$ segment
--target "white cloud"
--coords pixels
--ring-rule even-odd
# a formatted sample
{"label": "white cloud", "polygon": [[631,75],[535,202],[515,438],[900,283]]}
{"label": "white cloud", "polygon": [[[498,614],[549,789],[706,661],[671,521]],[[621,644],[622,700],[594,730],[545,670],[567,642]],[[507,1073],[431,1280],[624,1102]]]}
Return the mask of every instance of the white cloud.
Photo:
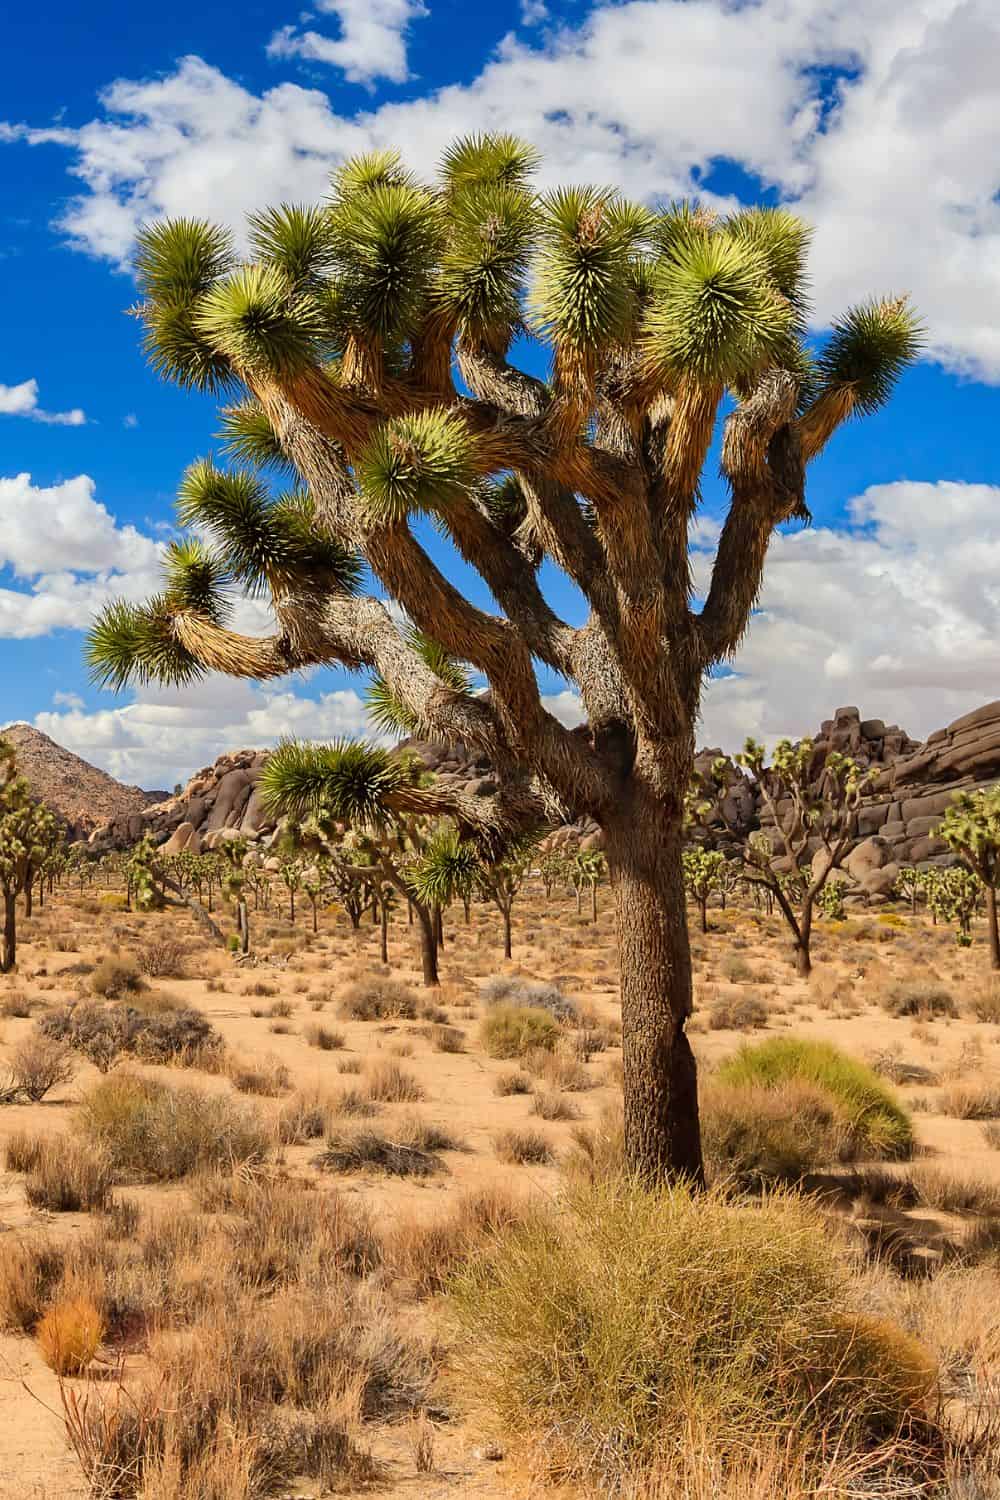
{"label": "white cloud", "polygon": [[[127,259],[139,221],[163,214],[206,214],[239,226],[246,211],[267,202],[320,196],[331,167],[355,151],[399,143],[414,166],[428,171],[452,136],[476,130],[512,130],[533,140],[545,153],[544,180],[615,181],[633,195],[664,198],[702,191],[701,179],[720,159],[733,161],[799,206],[817,225],[813,270],[819,318],[824,321],[859,296],[901,287],[910,290],[928,325],[931,351],[955,369],[1000,381],[1000,126],[994,63],[1000,44],[1000,7],[988,0],[779,0],[629,0],[594,7],[577,26],[549,27],[534,44],[509,34],[473,81],[348,117],[336,115],[325,93],[284,83],[258,96],[198,58],[183,59],[172,74],[153,80],[118,80],[102,96],[103,114],[78,129],[7,125],[0,138],[66,147],[85,191],[68,208],[62,227],[82,249],[118,261]],[[405,69],[402,16],[416,14],[415,0],[326,0],[342,21],[339,40],[316,39],[362,77],[376,62],[370,37],[385,32],[382,73]],[[310,33],[280,32],[276,50],[302,50]]]}
{"label": "white cloud", "polygon": [[32,420],[51,425],[80,426],[85,424],[86,418],[84,411],[78,408],[62,412],[50,412],[39,406],[39,387],[37,379],[31,378],[15,386],[0,384],[0,415],[22,416]]}
{"label": "white cloud", "polygon": [[83,474],[49,487],[34,485],[29,473],[10,477],[0,477],[0,569],[9,567],[16,580],[29,584],[29,591],[0,586],[0,638],[24,639],[46,635],[60,628],[83,629],[97,610],[113,597],[140,599],[156,590],[162,546],[130,525],[120,526],[95,495],[95,482]]}
{"label": "white cloud", "polygon": [[342,70],[349,81],[370,85],[376,78],[385,78],[397,83],[406,81],[409,75],[407,60],[406,35],[411,21],[429,14],[421,0],[319,0],[315,8],[320,14],[334,16],[339,23],[340,36],[332,38],[314,30],[302,30],[289,24],[276,32],[268,46],[269,56],[294,57],[330,65]]}
{"label": "white cloud", "polygon": [[521,0],[520,9],[522,25],[531,26],[539,25],[549,18],[548,7],[544,0]]}
{"label": "white cloud", "polygon": [[75,692],[55,691],[52,700],[54,706],[74,710],[83,710],[85,706],[84,700]]}
{"label": "white cloud", "polygon": [[183,691],[150,688],[139,691],[133,704],[89,713],[69,704],[64,711],[39,713],[34,724],[60,743],[128,784],[170,788],[229,749],[272,747],[284,734],[322,740],[370,733],[364,701],[351,689],[327,692],[315,699],[303,697],[287,686],[262,686],[213,676]]}
{"label": "white cloud", "polygon": [[123,425],[126,429],[133,430],[139,427],[139,420],[135,413],[127,413],[123,419]]}
{"label": "white cloud", "polygon": [[[871,487],[849,504],[852,525],[840,532],[819,526],[774,538],[758,613],[733,663],[734,674],[707,684],[699,742],[737,749],[748,733],[769,739],[812,732],[844,702],[857,704],[864,714],[897,722],[918,739],[996,694],[1000,668],[1000,540],[995,528],[1000,487],[944,481],[932,484],[904,481]],[[710,558],[702,553],[697,571],[703,580]]]}

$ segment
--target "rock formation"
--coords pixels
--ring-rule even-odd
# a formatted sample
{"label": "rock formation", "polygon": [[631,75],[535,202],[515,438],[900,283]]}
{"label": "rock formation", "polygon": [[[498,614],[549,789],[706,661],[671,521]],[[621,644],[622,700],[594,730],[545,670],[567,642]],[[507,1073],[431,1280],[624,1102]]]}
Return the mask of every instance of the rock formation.
{"label": "rock formation", "polygon": [[25,776],[34,795],[51,807],[66,824],[71,838],[85,838],[97,827],[142,811],[168,794],[164,792],[147,792],[137,787],[124,785],[111,776],[64,748],[30,724],[18,722],[0,728],[0,734],[15,746],[19,772]]}
{"label": "rock formation", "polygon": [[[932,865],[952,860],[943,844],[931,830],[958,789],[988,785],[1000,779],[1000,701],[967,714],[919,745],[900,728],[877,719],[863,719],[855,706],[838,709],[815,736],[817,766],[833,748],[852,755],[875,772],[870,794],[865,800],[859,819],[859,841],[843,865],[851,886],[876,899],[890,889],[902,864]],[[170,852],[210,850],[237,833],[266,848],[277,830],[261,807],[256,786],[267,752],[247,749],[225,755],[193,777],[183,792],[152,807],[135,806],[114,817],[91,834],[90,843],[97,850],[125,846],[147,831]],[[468,792],[488,794],[494,786],[489,762],[466,748],[408,741],[403,748],[417,755],[430,772],[461,784]],[[748,829],[762,825],[754,786],[740,773],[735,773],[727,790],[726,821]],[[548,836],[553,847],[599,847],[600,833],[593,825],[572,824]],[[705,771],[722,752],[710,748],[699,752],[697,766]]]}

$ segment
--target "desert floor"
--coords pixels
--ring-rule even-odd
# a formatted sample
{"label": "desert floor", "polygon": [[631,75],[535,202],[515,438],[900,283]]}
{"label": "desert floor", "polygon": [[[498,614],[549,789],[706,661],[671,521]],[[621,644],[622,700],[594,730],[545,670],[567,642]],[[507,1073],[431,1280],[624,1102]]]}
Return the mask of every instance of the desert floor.
{"label": "desert floor", "polygon": [[[463,1147],[445,1152],[446,1170],[425,1178],[330,1173],[313,1165],[320,1142],[281,1148],[276,1169],[367,1205],[379,1230],[433,1220],[463,1191],[495,1182],[550,1196],[560,1189],[559,1163],[580,1124],[593,1123],[620,1092],[619,993],[610,898],[604,889],[597,923],[577,914],[574,897],[557,891],[549,904],[533,881],[515,910],[514,962],[503,962],[499,919],[490,907],[476,905],[468,926],[459,907],[448,913],[440,993],[420,990],[415,928],[396,910],[390,931],[391,971],[441,1014],[389,1022],[346,1019],[337,1010],[346,986],[380,971],[378,930],[367,919],[356,933],[340,911],[323,911],[314,937],[308,907],[287,921],[287,896],[254,917],[258,962],[244,967],[206,940],[184,908],[146,915],[122,911],[120,897],[98,886],[57,892],[23,929],[18,972],[0,980],[0,1066],[47,1009],[87,993],[90,969],[109,953],[134,954],[166,937],[184,946],[183,977],[152,978],[149,986],[205,1013],[233,1053],[258,1065],[277,1064],[274,1096],[254,1095],[253,1107],[274,1118],[294,1092],[362,1087],[382,1063],[396,1064],[415,1080],[418,1100],[380,1103],[375,1120],[389,1135],[395,1119],[417,1116],[446,1128]],[[922,1154],[951,1172],[1000,1187],[1000,1150],[990,1147],[983,1123],[944,1112],[953,1084],[1000,1082],[1000,1025],[981,1019],[991,987],[981,930],[969,951],[957,948],[952,933],[902,909],[853,915],[845,924],[818,923],[812,980],[795,978],[779,922],[747,907],[711,910],[709,934],[693,933],[697,1003],[691,1031],[703,1074],[744,1041],[780,1032],[829,1039],[894,1079],[914,1112]],[[486,1056],[479,1039],[482,985],[500,974],[556,983],[582,1007],[586,1027],[601,1037],[562,1096],[571,1119],[543,1120],[533,1114],[536,1094],[498,1095],[493,1085],[515,1065]],[[0,1336],[0,1495],[23,1500],[89,1494],[64,1435],[59,1384],[30,1336]],[[433,1462],[418,1471],[413,1423],[370,1424],[365,1437],[389,1476],[378,1491],[392,1498],[522,1495],[519,1482],[458,1398],[452,1420],[435,1424]],[[101,1076],[82,1059],[75,1077],[40,1103],[0,1106],[0,1155],[13,1133],[56,1135],[73,1131],[75,1103]],[[36,1211],[26,1200],[22,1174],[0,1171],[0,1251],[13,1238],[41,1233],[62,1241],[92,1233],[95,1215]],[[911,984],[935,985],[954,996],[957,1016],[897,1017],[886,1008],[886,997]],[[507,1128],[538,1130],[554,1155],[550,1165],[514,1165],[497,1160],[494,1137]],[[124,1190],[144,1211],[169,1211],[189,1201],[189,1185],[128,1184]],[[410,1298],[398,1290],[399,1316],[405,1326],[432,1337],[436,1329],[434,1300]],[[231,1092],[229,1078],[174,1067],[141,1069],[168,1080]],[[110,1374],[123,1351],[107,1350],[88,1381],[69,1382],[80,1391]],[[437,1051],[441,1023],[460,1030],[459,1051]],[[946,1215],[923,1214],[929,1244],[948,1226]],[[339,1032],[342,1045],[319,1047],[317,1026]],[[142,1364],[142,1350],[123,1357]],[[304,1484],[295,1494],[321,1494]]]}

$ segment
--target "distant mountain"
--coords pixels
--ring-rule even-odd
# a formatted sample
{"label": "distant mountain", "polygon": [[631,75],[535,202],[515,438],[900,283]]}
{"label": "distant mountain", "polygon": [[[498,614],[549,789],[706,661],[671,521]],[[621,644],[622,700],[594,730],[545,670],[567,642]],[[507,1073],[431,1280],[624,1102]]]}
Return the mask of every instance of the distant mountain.
{"label": "distant mountain", "polygon": [[60,745],[30,724],[17,722],[0,729],[0,734],[15,746],[19,772],[26,778],[34,793],[66,821],[72,838],[86,837],[97,827],[111,820],[135,814],[169,796],[167,791],[147,791],[123,784]]}

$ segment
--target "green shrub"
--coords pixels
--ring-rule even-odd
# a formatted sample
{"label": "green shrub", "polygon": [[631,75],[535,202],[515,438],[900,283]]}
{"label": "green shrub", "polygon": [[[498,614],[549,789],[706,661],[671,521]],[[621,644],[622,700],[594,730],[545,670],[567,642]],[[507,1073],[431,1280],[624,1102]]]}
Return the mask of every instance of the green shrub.
{"label": "green shrub", "polygon": [[499,1059],[513,1059],[522,1057],[534,1048],[543,1048],[550,1051],[555,1047],[560,1035],[560,1026],[548,1011],[536,1008],[503,1004],[498,1004],[490,1009],[480,1025],[480,1038],[484,1049],[489,1056]]}
{"label": "green shrub", "polygon": [[82,1100],[78,1113],[79,1126],[86,1137],[106,1153],[116,1171],[133,1177],[160,1180],[175,1180],[196,1169],[258,1161],[266,1156],[271,1140],[257,1115],[247,1106],[224,1094],[206,1092],[192,1087],[176,1088],[126,1072],[117,1072],[99,1082]]}
{"label": "green shrub", "polygon": [[691,1431],[710,1433],[719,1456],[738,1466],[748,1450],[797,1432],[855,1452],[918,1427],[937,1375],[930,1355],[893,1325],[853,1314],[847,1269],[819,1215],[801,1199],[778,1193],[752,1205],[736,1204],[715,1193],[692,1194],[681,1188],[652,1192],[622,1182],[576,1189],[560,1209],[541,1207],[523,1223],[500,1231],[492,1245],[456,1272],[450,1291],[460,1334],[456,1355],[460,1374],[481,1396],[504,1431],[544,1477],[610,1494],[683,1446]]}
{"label": "green shrub", "polygon": [[910,1156],[914,1145],[911,1118],[890,1088],[869,1067],[826,1042],[777,1037],[756,1045],[744,1045],[720,1067],[716,1076],[721,1084],[774,1089],[795,1081],[814,1085],[828,1094],[843,1113],[854,1137],[856,1152],[890,1159]]}

